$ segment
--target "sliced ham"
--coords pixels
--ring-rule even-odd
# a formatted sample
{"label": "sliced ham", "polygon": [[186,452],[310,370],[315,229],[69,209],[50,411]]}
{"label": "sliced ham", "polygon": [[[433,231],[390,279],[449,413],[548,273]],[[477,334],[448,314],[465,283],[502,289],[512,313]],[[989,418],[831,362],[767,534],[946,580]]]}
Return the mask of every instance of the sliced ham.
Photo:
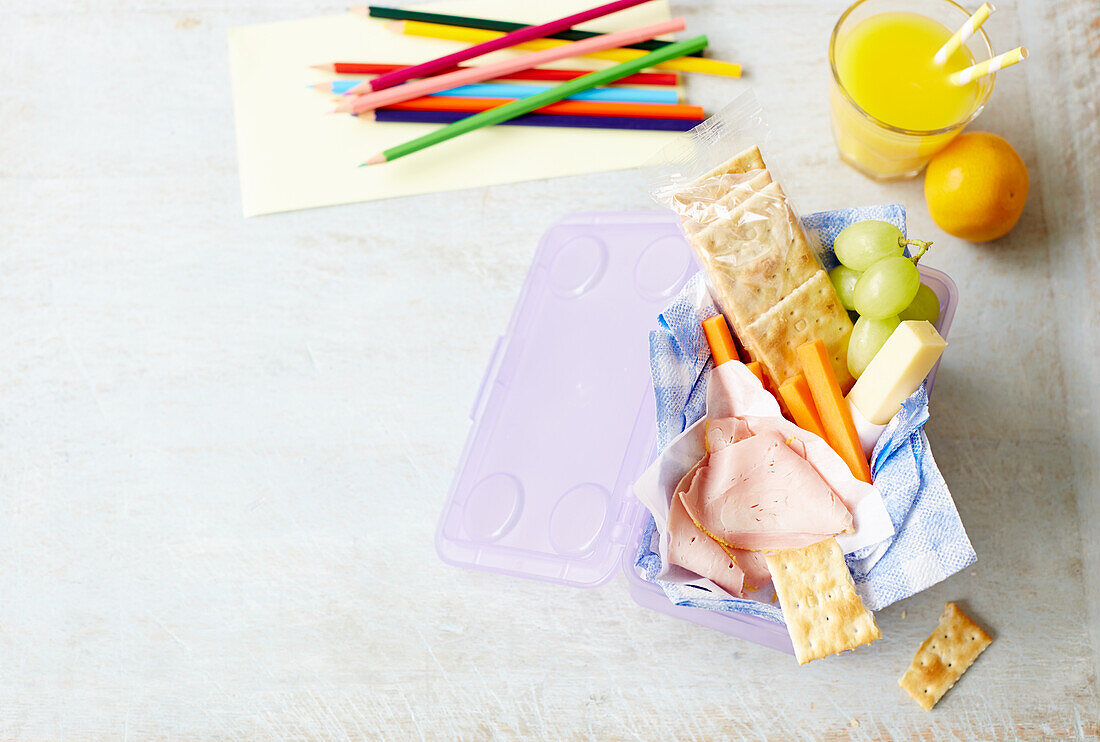
{"label": "sliced ham", "polygon": [[744,591],[756,591],[762,589],[771,582],[771,576],[766,561],[765,553],[761,551],[750,551],[738,549],[731,552],[738,565],[744,573]]}
{"label": "sliced ham", "polygon": [[[672,498],[668,522],[669,536],[669,546],[668,557],[671,562],[710,580],[735,597],[744,597],[745,575],[732,554],[728,553],[722,546],[698,529],[685,510],[678,498]],[[695,468],[689,476],[699,469]]]}
{"label": "sliced ham", "polygon": [[775,398],[763,391],[758,380],[741,363],[729,362],[712,370],[707,391],[707,418],[702,432],[705,455],[678,483],[671,498],[668,519],[668,561],[707,578],[738,598],[767,585],[772,580],[765,561],[765,552],[811,545],[829,537],[854,530],[853,510],[873,489],[852,477],[844,462],[823,441],[781,418]]}
{"label": "sliced ham", "polygon": [[689,517],[726,548],[754,550],[773,550],[806,546],[854,528],[851,513],[809,462],[792,449],[778,431],[766,430],[712,451],[693,475],[689,486],[676,490]]}
{"label": "sliced ham", "polygon": [[[669,536],[669,546],[668,557],[671,562],[709,579],[735,597],[745,597],[746,591],[758,591],[771,582],[771,576],[763,553],[725,547],[700,530],[688,514],[678,496],[672,497],[668,522]],[[676,489],[677,493],[688,490],[695,476],[706,463],[705,459],[690,470],[680,481]]]}

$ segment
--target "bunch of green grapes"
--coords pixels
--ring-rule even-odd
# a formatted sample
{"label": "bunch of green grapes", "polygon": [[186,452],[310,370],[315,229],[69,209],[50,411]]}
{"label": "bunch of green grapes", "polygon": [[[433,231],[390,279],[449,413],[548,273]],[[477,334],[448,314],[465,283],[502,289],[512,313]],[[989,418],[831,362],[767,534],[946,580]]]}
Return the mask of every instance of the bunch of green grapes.
{"label": "bunch of green grapes", "polygon": [[[842,230],[834,242],[836,257],[842,263],[830,272],[830,279],[844,307],[859,314],[849,344],[847,363],[853,376],[858,378],[895,328],[904,320],[924,320],[934,323],[939,315],[939,301],[934,291],[921,282],[916,263],[932,244],[928,242],[906,239],[895,225],[882,221],[870,220],[855,223]],[[917,247],[917,254],[912,259],[904,256],[906,245]]]}

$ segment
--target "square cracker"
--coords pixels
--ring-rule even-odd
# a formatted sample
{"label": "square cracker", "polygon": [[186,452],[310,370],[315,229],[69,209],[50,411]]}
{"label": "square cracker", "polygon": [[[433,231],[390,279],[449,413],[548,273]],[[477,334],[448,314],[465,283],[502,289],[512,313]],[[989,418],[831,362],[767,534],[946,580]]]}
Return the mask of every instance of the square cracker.
{"label": "square cracker", "polygon": [[746,327],[738,330],[738,336],[753,359],[763,364],[769,377],[776,380],[786,380],[801,371],[796,352],[799,345],[821,338],[829,352],[830,362],[842,391],[846,393],[854,383],[847,362],[847,349],[853,326],[848,314],[842,305],[826,272],[819,268],[811,278]]}
{"label": "square cracker", "polygon": [[689,237],[705,229],[714,221],[720,220],[725,221],[733,210],[772,183],[770,173],[764,170],[740,174],[726,175],[709,182],[704,186],[694,187],[675,194],[671,205],[681,218],[684,233]]}
{"label": "square cracker", "polygon": [[690,236],[690,241],[715,290],[720,307],[733,323],[735,332],[740,332],[822,269],[805,238],[801,228],[776,183],[771,183],[728,212],[728,216]]}
{"label": "square cracker", "polygon": [[811,546],[768,554],[766,559],[799,664],[870,643],[882,636],[872,616],[854,590],[854,583],[836,539],[831,537]]}
{"label": "square cracker", "polygon": [[698,199],[715,200],[721,197],[728,187],[726,183],[729,179],[722,176],[740,175],[756,171],[766,171],[766,166],[756,145],[743,151],[711,171],[699,177],[686,186],[673,198],[680,201]]}
{"label": "square cracker", "polygon": [[922,643],[915,656],[911,665],[898,682],[923,709],[930,710],[954,684],[992,642],[992,638],[953,603],[947,603],[938,625],[929,638]]}
{"label": "square cracker", "polygon": [[726,162],[700,178],[699,181],[717,177],[728,174],[739,174],[754,170],[765,170],[766,166],[758,147],[754,145],[736,155]]}

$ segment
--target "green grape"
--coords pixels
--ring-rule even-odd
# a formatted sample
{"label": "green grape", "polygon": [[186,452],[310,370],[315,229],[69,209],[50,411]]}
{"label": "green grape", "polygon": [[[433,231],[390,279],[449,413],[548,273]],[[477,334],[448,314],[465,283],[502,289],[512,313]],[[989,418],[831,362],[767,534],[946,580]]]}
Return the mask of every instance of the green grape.
{"label": "green grape", "polygon": [[940,309],[940,303],[938,297],[934,291],[926,285],[922,283],[919,288],[915,298],[910,304],[899,316],[902,321],[911,320],[924,320],[934,324],[937,321]]}
{"label": "green grape", "polygon": [[900,323],[899,316],[892,316],[882,319],[872,319],[861,316],[854,326],[849,342],[847,357],[848,368],[854,378],[859,378],[875,355]]}
{"label": "green grape", "polygon": [[857,272],[863,272],[881,259],[903,255],[905,242],[901,231],[895,226],[887,222],[874,220],[868,220],[854,223],[843,229],[834,241],[834,248],[837,259],[844,265]]}
{"label": "green grape", "polygon": [[882,319],[898,314],[912,303],[920,286],[920,275],[913,260],[905,257],[892,257],[878,261],[861,275],[854,290],[854,309],[863,317],[874,319]]}
{"label": "green grape", "polygon": [[845,309],[849,310],[853,309],[853,292],[860,275],[859,273],[843,265],[839,265],[829,272],[829,277],[840,300]]}

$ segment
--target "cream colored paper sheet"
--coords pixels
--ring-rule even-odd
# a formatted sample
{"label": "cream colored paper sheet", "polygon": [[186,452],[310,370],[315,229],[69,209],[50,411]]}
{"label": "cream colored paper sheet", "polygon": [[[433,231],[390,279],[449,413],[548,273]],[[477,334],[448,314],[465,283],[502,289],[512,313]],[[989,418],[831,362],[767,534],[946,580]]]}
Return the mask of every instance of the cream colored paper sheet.
{"label": "cream colored paper sheet", "polygon": [[[673,133],[490,126],[385,165],[362,168],[358,165],[377,152],[430,131],[435,125],[366,122],[346,115],[330,114],[334,99],[307,87],[311,84],[335,78],[309,66],[341,60],[417,64],[462,47],[454,42],[411,37],[386,29],[383,22],[347,14],[229,29],[229,41],[243,210],[245,216],[431,192],[452,190],[637,166],[670,141]],[[592,6],[592,0],[547,0],[523,4],[498,0],[465,0],[417,5],[420,9],[542,23]],[[586,27],[614,31],[669,19],[667,0],[658,0],[603,18]],[[609,64],[587,59],[572,65],[595,68]],[[480,58],[487,61],[512,52],[500,52]]]}

